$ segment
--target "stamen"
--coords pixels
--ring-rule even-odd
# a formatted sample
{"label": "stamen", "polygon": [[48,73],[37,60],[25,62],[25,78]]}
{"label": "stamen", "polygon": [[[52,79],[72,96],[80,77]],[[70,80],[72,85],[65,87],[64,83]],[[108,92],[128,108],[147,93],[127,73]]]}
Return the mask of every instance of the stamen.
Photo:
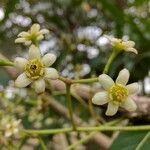
{"label": "stamen", "polygon": [[124,99],[125,101],[125,99],[128,95],[128,90],[125,86],[118,84],[114,84],[116,85],[112,86],[109,92],[110,97],[112,100],[113,101],[121,103]]}

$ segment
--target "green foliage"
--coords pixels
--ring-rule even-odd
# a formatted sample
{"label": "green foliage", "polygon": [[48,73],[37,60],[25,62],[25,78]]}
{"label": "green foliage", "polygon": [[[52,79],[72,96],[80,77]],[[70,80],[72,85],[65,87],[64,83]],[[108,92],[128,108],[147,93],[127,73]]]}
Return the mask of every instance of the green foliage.
{"label": "green foliage", "polygon": [[146,139],[147,140],[143,142],[144,138],[150,133],[148,132],[122,132],[113,143],[110,149],[108,150],[149,150],[150,146],[150,137]]}

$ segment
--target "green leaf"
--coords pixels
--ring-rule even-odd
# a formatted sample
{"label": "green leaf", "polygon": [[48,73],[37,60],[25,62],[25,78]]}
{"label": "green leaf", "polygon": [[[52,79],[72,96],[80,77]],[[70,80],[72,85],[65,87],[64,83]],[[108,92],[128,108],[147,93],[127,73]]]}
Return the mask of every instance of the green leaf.
{"label": "green leaf", "polygon": [[138,132],[122,132],[118,137],[113,143],[109,150],[149,150],[150,148],[150,132],[140,132],[136,131]]}
{"label": "green leaf", "polygon": [[13,66],[14,65],[13,62],[11,62],[7,60],[0,59],[0,66]]}

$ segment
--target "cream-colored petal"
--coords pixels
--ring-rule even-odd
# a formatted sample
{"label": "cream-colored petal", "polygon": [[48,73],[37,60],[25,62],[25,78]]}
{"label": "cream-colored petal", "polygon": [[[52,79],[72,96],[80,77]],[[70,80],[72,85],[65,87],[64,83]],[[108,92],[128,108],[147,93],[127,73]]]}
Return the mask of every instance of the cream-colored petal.
{"label": "cream-colored petal", "polygon": [[15,43],[23,43],[27,40],[24,38],[17,38],[15,41]]}
{"label": "cream-colored petal", "polygon": [[92,99],[92,103],[97,105],[101,105],[105,104],[109,101],[108,92],[99,92],[97,93],[96,93]]}
{"label": "cream-colored petal", "polygon": [[137,83],[134,83],[130,84],[126,86],[129,92],[129,94],[134,94],[138,92],[139,88],[139,84]]}
{"label": "cream-colored petal", "polygon": [[135,46],[135,42],[131,41],[126,41],[127,48],[128,47],[134,47]]}
{"label": "cream-colored petal", "polygon": [[134,48],[129,48],[125,49],[125,51],[134,52],[132,53],[138,54],[138,51]]}
{"label": "cream-colored petal", "polygon": [[114,82],[108,75],[104,74],[103,74],[99,76],[98,79],[100,83],[105,90],[109,90],[114,84]]}
{"label": "cream-colored petal", "polygon": [[43,34],[48,34],[49,32],[49,30],[45,29],[40,30],[40,33]]}
{"label": "cream-colored petal", "polygon": [[26,47],[27,46],[31,45],[32,41],[30,40],[26,40],[25,43]]}
{"label": "cream-colored petal", "polygon": [[10,137],[13,133],[12,132],[8,130],[8,132],[6,129],[5,133],[5,137]]}
{"label": "cream-colored petal", "polygon": [[43,35],[39,35],[37,38],[38,41],[42,40],[44,37]]}
{"label": "cream-colored petal", "polygon": [[31,35],[27,32],[20,32],[22,33],[18,34],[19,38],[20,36],[23,37],[27,37]]}
{"label": "cream-colored petal", "polygon": [[29,49],[29,54],[28,52],[29,58],[30,59],[35,59],[35,58],[39,59],[41,56],[41,54],[39,48],[34,45],[31,45]]}
{"label": "cream-colored petal", "polygon": [[39,32],[40,29],[40,25],[38,24],[33,24],[31,27],[31,32]]}
{"label": "cream-colored petal", "polygon": [[49,53],[45,55],[44,55],[42,59],[42,61],[46,67],[51,66],[56,60],[56,56],[53,54]]}
{"label": "cream-colored petal", "polygon": [[107,116],[112,116],[116,114],[118,110],[119,106],[118,105],[111,102],[109,102],[108,105],[106,113]]}
{"label": "cream-colored petal", "polygon": [[129,79],[130,74],[128,70],[126,69],[124,69],[120,71],[118,76],[116,80],[116,83],[119,84],[126,85]]}
{"label": "cream-colored petal", "polygon": [[44,79],[41,79],[34,81],[34,86],[36,93],[43,93],[45,90],[45,83]]}
{"label": "cream-colored petal", "polygon": [[22,73],[22,75],[21,73],[15,81],[15,86],[17,87],[21,87],[19,88],[24,87],[25,87],[29,85],[32,81],[27,77],[25,73]]}
{"label": "cream-colored petal", "polygon": [[121,106],[122,107],[129,111],[135,111],[137,107],[136,104],[132,98],[128,97]]}
{"label": "cream-colored petal", "polygon": [[45,68],[45,76],[43,76],[47,79],[53,79],[51,80],[55,79],[53,80],[58,79],[59,75],[57,70],[53,68]]}
{"label": "cream-colored petal", "polygon": [[15,66],[19,69],[22,70],[24,70],[25,66],[28,62],[28,60],[24,58],[20,57],[16,57],[14,61]]}

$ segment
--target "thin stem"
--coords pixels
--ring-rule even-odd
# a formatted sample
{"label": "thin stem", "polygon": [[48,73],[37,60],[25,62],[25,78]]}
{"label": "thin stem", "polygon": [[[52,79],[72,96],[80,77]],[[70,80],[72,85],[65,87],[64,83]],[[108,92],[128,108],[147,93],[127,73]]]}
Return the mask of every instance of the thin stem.
{"label": "thin stem", "polygon": [[73,116],[72,105],[71,97],[70,88],[70,84],[66,84],[66,97],[68,104],[68,108],[69,112],[72,125],[73,130],[76,130],[76,126],[74,122]]}
{"label": "thin stem", "polygon": [[140,150],[143,146],[150,136],[150,132],[148,132],[141,142],[140,142],[135,150]]}
{"label": "thin stem", "polygon": [[99,81],[98,80],[97,76],[96,78],[82,79],[76,80],[72,80],[72,83],[91,83]]}
{"label": "thin stem", "polygon": [[6,60],[0,59],[0,66],[14,66],[14,63],[8,60]]}
{"label": "thin stem", "polygon": [[113,50],[113,51],[108,60],[108,61],[105,66],[104,69],[103,73],[107,74],[109,70],[111,64],[115,58],[119,53],[119,51]]}
{"label": "thin stem", "polygon": [[[80,127],[76,128],[76,131],[83,132],[98,131],[150,131],[150,125],[136,126],[128,126],[124,127],[114,126],[102,125],[104,126],[94,127]],[[65,128],[63,129],[49,129],[43,130],[45,129],[41,130],[23,130],[23,132],[25,132],[27,134],[39,134],[44,135],[49,134],[53,134],[64,133],[71,132],[75,131],[71,128]]]}
{"label": "thin stem", "polygon": [[92,138],[95,134],[97,132],[91,132],[91,133],[80,140],[67,147],[65,150],[71,150],[75,148],[77,146],[86,142]]}
{"label": "thin stem", "polygon": [[[92,132],[86,136],[74,143],[66,148],[66,150],[70,150],[75,148],[75,147],[88,141],[92,138],[93,138],[93,137],[97,132],[94,131]],[[104,124],[106,125],[110,126],[108,125],[114,125],[121,121],[123,119],[116,119],[118,120],[114,120]]]}
{"label": "thin stem", "polygon": [[42,150],[47,150],[47,148],[44,142],[41,137],[38,137]]}

